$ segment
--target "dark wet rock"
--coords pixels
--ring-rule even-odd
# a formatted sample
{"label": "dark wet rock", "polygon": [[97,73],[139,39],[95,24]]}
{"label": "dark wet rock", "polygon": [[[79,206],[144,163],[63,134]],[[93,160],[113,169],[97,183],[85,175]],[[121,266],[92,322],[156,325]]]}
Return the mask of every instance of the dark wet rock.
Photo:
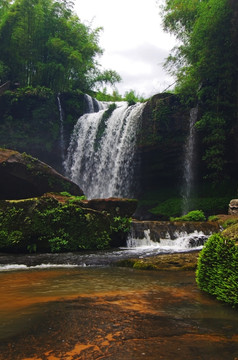
{"label": "dark wet rock", "polygon": [[185,140],[187,135],[189,119],[189,109],[182,105],[178,96],[167,93],[161,93],[153,96],[147,103],[142,115],[142,123],[141,130],[139,134],[138,145],[138,149],[141,159],[141,186],[143,190],[150,188],[161,186],[168,186],[172,185],[178,187],[182,176],[183,149]]}
{"label": "dark wet rock", "polygon": [[52,168],[46,164],[24,153],[20,153],[16,151],[5,149],[0,149],[0,199],[19,199],[40,196],[47,192],[59,192],[66,191],[74,195],[83,195],[82,191],[78,186],[68,179],[57,172]]}
{"label": "dark wet rock", "polygon": [[136,209],[138,201],[134,199],[118,198],[108,198],[106,199],[94,199],[86,201],[83,202],[85,206],[90,208],[101,212],[105,211],[109,213],[113,216],[127,217],[131,217],[134,213]]}

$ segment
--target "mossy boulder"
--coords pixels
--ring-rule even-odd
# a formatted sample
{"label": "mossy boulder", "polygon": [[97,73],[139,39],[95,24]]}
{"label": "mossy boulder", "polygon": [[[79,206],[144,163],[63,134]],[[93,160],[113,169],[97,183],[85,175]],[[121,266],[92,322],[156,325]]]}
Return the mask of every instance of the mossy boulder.
{"label": "mossy boulder", "polygon": [[113,246],[116,237],[122,240],[128,230],[129,218],[116,218],[105,211],[100,211],[86,207],[81,201],[79,197],[71,197],[54,194],[45,194],[44,196],[27,199],[15,200],[0,200],[0,251],[9,252],[60,252],[71,251],[103,249]]}
{"label": "mossy boulder", "polygon": [[131,217],[134,213],[136,210],[138,202],[136,199],[116,198],[108,198],[106,199],[94,199],[86,201],[84,201],[85,206],[97,210],[101,212],[105,211],[109,213],[113,216],[127,217]]}
{"label": "mossy boulder", "polygon": [[67,191],[73,195],[83,195],[82,190],[74,183],[57,172],[52,168],[46,164],[24,153],[20,154],[19,152],[7,149],[0,149],[0,199],[20,199],[38,196],[40,196],[47,192],[56,192]]}
{"label": "mossy boulder", "polygon": [[[222,235],[232,240],[236,240],[234,241],[238,242],[238,222],[234,224],[230,226],[222,232]],[[238,221],[238,219],[236,220]]]}
{"label": "mossy boulder", "polygon": [[179,270],[196,270],[199,252],[195,251],[196,252],[183,253],[167,254],[163,254],[156,256],[140,259],[130,259],[122,260],[118,261],[116,265],[120,267],[129,267],[140,270],[154,270],[163,271],[172,270],[170,271]]}

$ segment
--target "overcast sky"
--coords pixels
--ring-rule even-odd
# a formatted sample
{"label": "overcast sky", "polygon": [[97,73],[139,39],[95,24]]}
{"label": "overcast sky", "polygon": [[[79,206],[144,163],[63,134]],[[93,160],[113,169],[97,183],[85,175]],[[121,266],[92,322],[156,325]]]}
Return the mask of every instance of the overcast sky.
{"label": "overcast sky", "polygon": [[116,87],[120,94],[124,95],[125,91],[135,90],[137,94],[146,97],[161,92],[174,81],[170,76],[163,68],[163,63],[170,50],[175,44],[174,38],[168,34],[163,32],[161,25],[160,10],[159,6],[164,0],[75,0],[75,11],[82,22],[86,24],[90,24],[93,29],[99,26],[103,27],[100,38],[100,45],[105,52],[99,61],[103,68],[117,71],[122,78],[122,82],[117,84]]}

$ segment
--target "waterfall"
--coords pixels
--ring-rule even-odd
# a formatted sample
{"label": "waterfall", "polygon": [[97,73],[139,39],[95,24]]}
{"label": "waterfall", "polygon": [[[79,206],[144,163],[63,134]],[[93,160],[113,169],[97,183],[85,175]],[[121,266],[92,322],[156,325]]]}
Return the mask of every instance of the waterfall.
{"label": "waterfall", "polygon": [[195,124],[197,120],[198,112],[198,104],[196,107],[191,109],[190,113],[189,124],[189,132],[185,146],[184,169],[184,173],[183,178],[184,180],[182,192],[183,203],[182,204],[182,213],[185,214],[191,209],[191,194],[194,183],[194,167],[195,145]]}
{"label": "waterfall", "polygon": [[86,104],[86,109],[87,107],[86,113],[92,113],[97,112],[108,107],[109,104],[104,102],[101,102],[87,94],[85,94],[84,97]]}
{"label": "waterfall", "polygon": [[85,114],[79,118],[72,135],[64,164],[66,172],[70,179],[79,185],[89,199],[94,198],[123,197],[129,197],[133,196],[134,184],[135,162],[135,153],[137,134],[140,124],[140,118],[145,104],[138,103],[132,106],[128,106],[127,102],[119,102],[110,115],[107,114],[105,109]]}
{"label": "waterfall", "polygon": [[58,105],[60,120],[60,147],[62,163],[64,160],[64,151],[65,147],[64,134],[64,129],[63,116],[63,112],[60,99],[60,94],[58,94],[57,97]]}

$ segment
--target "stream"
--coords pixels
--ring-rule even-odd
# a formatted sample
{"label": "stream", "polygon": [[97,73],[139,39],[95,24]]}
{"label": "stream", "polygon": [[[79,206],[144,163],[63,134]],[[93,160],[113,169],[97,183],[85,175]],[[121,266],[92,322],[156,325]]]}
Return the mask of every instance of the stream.
{"label": "stream", "polygon": [[123,258],[148,256],[160,253],[195,250],[178,239],[172,244],[166,240],[158,245],[145,238],[140,244],[131,241],[131,248],[118,249],[94,253],[15,255],[0,254],[0,290],[1,294],[0,309],[0,360],[97,360],[101,359],[122,360],[144,359],[149,360],[191,359],[212,360],[238,360],[238,314],[236,310],[222,304],[200,291],[196,286],[194,271],[146,271],[112,266],[115,261]]}

